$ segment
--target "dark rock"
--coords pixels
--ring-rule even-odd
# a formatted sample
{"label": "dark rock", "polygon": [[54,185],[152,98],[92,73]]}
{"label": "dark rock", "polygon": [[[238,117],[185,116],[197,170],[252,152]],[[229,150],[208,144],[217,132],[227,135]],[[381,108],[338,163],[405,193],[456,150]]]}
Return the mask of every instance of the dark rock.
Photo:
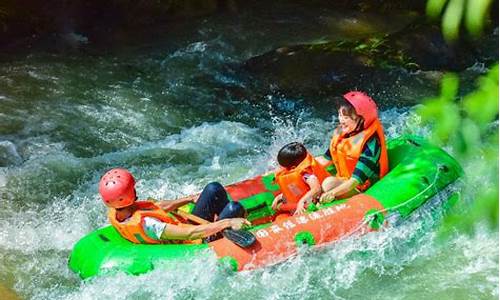
{"label": "dark rock", "polygon": [[333,52],[329,49],[320,45],[310,46],[303,45],[276,49],[276,50],[251,59],[244,64],[244,68],[252,74],[254,74],[263,85],[275,90],[286,91],[293,91],[299,95],[307,95],[317,91],[319,95],[345,90],[354,85],[358,82],[358,76],[353,76],[353,74],[370,74],[375,70],[367,64],[366,57],[360,56],[344,51]]}
{"label": "dark rock", "polygon": [[402,31],[389,37],[388,47],[402,54],[407,60],[416,65],[416,69],[423,70],[461,71],[475,63],[479,55],[478,46],[478,42],[464,39],[452,44],[447,43],[443,37],[440,26],[436,25],[421,23],[416,23]]}
{"label": "dark rock", "polygon": [[[497,53],[498,33],[492,33],[478,41],[465,40],[452,45],[446,43],[441,33],[440,27],[419,21],[394,34],[353,41],[342,41],[311,45],[285,46],[248,60],[242,66],[260,85],[263,93],[282,93],[291,97],[306,97],[310,99],[323,99],[329,95],[338,95],[346,91],[354,89],[364,90],[376,95],[380,90],[387,91],[395,90],[394,93],[387,92],[381,97],[389,103],[398,104],[395,99],[404,99],[401,104],[414,104],[417,99],[428,96],[424,91],[437,89],[442,73],[450,71],[462,71],[478,62],[490,62],[498,59]],[[418,93],[421,89],[425,94]]]}

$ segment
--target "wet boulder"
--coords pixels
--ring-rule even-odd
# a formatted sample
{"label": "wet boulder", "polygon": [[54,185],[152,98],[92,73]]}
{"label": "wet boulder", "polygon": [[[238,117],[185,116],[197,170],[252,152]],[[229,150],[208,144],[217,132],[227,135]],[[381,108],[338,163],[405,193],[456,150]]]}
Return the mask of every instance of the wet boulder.
{"label": "wet boulder", "polygon": [[[430,95],[418,93],[421,85],[423,91],[437,88],[443,72],[464,70],[479,62],[489,61],[496,58],[496,52],[487,53],[473,41],[458,43],[454,45],[446,44],[439,27],[419,21],[396,33],[351,41],[347,40],[329,42],[317,44],[297,45],[289,47],[285,46],[247,60],[241,67],[253,77],[255,82],[259,82],[264,93],[278,92],[293,97],[305,97],[309,99],[322,98],[328,95],[337,95],[351,89],[357,89],[376,93],[381,90],[395,90],[395,93],[386,93],[385,99],[394,103],[394,98],[405,99],[402,104],[415,104],[418,99]],[[498,34],[491,34],[485,38],[490,44],[498,43]]]}
{"label": "wet boulder", "polygon": [[5,140],[4,141],[0,141],[0,167],[4,167],[13,165],[17,165],[21,163],[22,159],[18,152],[16,147],[12,142]]}
{"label": "wet boulder", "polygon": [[[428,24],[424,22],[419,22],[409,26],[404,30],[388,37],[386,48],[392,49],[391,54],[399,53],[403,56],[405,61],[414,65],[414,69],[426,71],[432,70],[449,71],[461,71],[471,66],[478,61],[487,59],[481,49],[487,44],[493,44],[498,45],[498,35],[491,34],[487,35],[479,40],[471,40],[464,38],[454,43],[449,43],[444,40],[440,26]],[[490,59],[495,57],[498,53],[490,53]],[[392,64],[397,66],[397,62]]]}
{"label": "wet boulder", "polygon": [[375,70],[365,61],[369,58],[345,51],[339,51],[329,48],[330,44],[322,45],[303,45],[279,48],[275,50],[249,60],[245,62],[244,68],[255,77],[263,86],[276,91],[293,91],[296,95],[323,94],[328,94],[334,91],[342,91],[357,84],[360,74],[370,74]]}

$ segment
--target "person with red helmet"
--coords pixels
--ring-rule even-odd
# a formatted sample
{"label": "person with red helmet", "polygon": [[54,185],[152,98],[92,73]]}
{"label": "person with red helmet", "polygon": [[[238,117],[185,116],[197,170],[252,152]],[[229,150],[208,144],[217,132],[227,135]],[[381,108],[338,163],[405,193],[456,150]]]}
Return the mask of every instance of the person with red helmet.
{"label": "person with red helmet", "polygon": [[338,113],[339,125],[334,131],[329,148],[323,157],[316,158],[323,165],[334,164],[336,175],[327,178],[323,181],[322,188],[324,192],[320,198],[320,202],[330,202],[337,198],[345,198],[365,190],[376,181],[383,177],[388,171],[388,160],[383,127],[378,117],[378,112],[376,104],[372,98],[360,91],[351,91],[343,95],[343,100]]}
{"label": "person with red helmet", "polygon": [[[135,185],[135,179],[129,171],[119,168],[115,168],[104,174],[99,183],[99,192],[105,205],[109,208],[108,215],[109,221],[124,238],[134,243],[154,244],[165,243],[190,243],[197,242],[201,239],[211,237],[227,228],[240,229],[245,225],[251,225],[244,217],[245,211],[242,205],[236,202],[230,202],[223,186],[216,182],[208,184],[198,197],[187,197],[175,200],[159,201],[137,201]],[[190,202],[196,203],[193,214],[213,223],[199,225],[193,225],[174,213],[174,210]]]}

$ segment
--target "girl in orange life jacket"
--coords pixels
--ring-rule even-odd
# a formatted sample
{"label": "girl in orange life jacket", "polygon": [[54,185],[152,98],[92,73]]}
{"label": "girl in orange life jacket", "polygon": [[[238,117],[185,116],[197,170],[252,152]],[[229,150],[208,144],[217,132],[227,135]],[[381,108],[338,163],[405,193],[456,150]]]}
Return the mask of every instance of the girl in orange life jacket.
{"label": "girl in orange life jacket", "polygon": [[383,177],[388,172],[388,161],[383,128],[378,118],[378,114],[376,105],[372,98],[361,92],[354,91],[346,93],[343,97],[343,104],[339,110],[339,125],[335,130],[328,150],[325,156],[330,157],[331,161],[322,158],[318,158],[321,164],[333,163],[336,169],[336,176],[325,179],[322,185],[324,193],[321,197],[320,202],[328,202],[338,198],[345,198],[365,190],[377,180]]}
{"label": "girl in orange life jacket", "polygon": [[272,208],[276,211],[298,214],[303,213],[308,205],[317,199],[321,193],[321,184],[328,174],[320,164],[307,151],[303,144],[295,142],[285,145],[279,152],[277,157],[278,163],[284,168],[276,173],[275,180],[280,187],[282,193],[276,196],[272,204]]}
{"label": "girl in orange life jacket", "polygon": [[[99,184],[99,191],[105,204],[109,207],[108,217],[111,223],[124,238],[134,243],[144,243],[153,244],[169,242],[187,242],[211,236],[227,228],[239,229],[245,224],[249,225],[248,221],[242,218],[226,218],[236,215],[242,216],[244,212],[240,203],[229,203],[223,187],[217,183],[208,184],[198,198],[188,197],[176,200],[154,202],[150,201],[137,201],[135,186],[135,180],[129,171],[122,169],[112,169],[103,176]],[[197,225],[183,224],[182,220],[177,219],[168,213],[190,202],[195,202],[194,214],[209,221],[214,221],[215,214],[219,215],[219,219],[225,218],[206,225]]]}

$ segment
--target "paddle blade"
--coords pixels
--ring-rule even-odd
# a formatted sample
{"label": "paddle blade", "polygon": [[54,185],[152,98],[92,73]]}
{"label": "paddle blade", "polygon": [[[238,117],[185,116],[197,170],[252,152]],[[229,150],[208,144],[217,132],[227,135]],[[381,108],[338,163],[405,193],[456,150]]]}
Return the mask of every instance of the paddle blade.
{"label": "paddle blade", "polygon": [[255,243],[256,241],[256,237],[250,232],[245,230],[241,230],[225,229],[223,232],[223,236],[237,245],[243,248],[245,248],[249,247]]}

